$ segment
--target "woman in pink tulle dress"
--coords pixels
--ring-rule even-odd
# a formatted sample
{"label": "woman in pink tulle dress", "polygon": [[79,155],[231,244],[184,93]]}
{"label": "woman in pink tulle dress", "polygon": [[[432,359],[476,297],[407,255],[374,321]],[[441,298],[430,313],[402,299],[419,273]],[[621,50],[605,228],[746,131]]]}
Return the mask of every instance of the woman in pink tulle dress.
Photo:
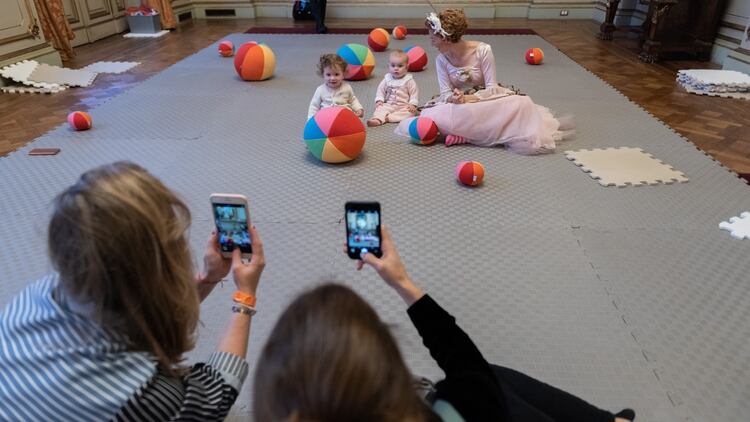
{"label": "woman in pink tulle dress", "polygon": [[[432,101],[420,114],[434,120],[442,134],[446,134],[446,146],[465,143],[483,146],[503,145],[515,152],[523,154],[535,154],[552,152],[555,148],[555,142],[572,133],[570,119],[563,124],[546,108],[535,104],[528,96],[518,94],[497,84],[494,57],[490,46],[486,43],[460,39],[468,26],[464,12],[459,9],[446,9],[438,15],[430,13],[425,22],[430,31],[432,44],[442,53],[435,59],[441,93],[439,97]],[[399,126],[398,133],[408,133],[408,120]]]}

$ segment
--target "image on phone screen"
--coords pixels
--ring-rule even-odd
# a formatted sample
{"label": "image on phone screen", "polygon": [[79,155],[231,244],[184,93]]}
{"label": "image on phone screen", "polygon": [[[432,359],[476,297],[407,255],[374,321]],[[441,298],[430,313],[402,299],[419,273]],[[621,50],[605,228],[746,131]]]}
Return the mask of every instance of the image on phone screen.
{"label": "image on phone screen", "polygon": [[214,203],[213,206],[215,220],[218,233],[220,248],[222,252],[231,253],[238,246],[242,254],[247,254],[252,253],[250,238],[248,232],[248,224],[247,211],[245,205],[241,204],[226,204]]}
{"label": "image on phone screen", "polygon": [[372,209],[346,209],[347,235],[347,241],[348,253],[350,257],[359,257],[360,253],[365,252],[370,252],[380,257],[381,242],[379,226],[380,224],[380,214],[378,210]]}

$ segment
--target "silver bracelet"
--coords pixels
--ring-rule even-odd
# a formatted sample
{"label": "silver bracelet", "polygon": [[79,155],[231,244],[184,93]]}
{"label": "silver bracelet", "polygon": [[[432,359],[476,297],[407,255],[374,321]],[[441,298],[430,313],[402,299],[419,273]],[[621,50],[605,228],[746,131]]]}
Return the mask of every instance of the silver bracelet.
{"label": "silver bracelet", "polygon": [[240,313],[246,315],[251,316],[251,317],[257,313],[256,309],[248,306],[236,304],[232,306],[232,312],[236,313]]}

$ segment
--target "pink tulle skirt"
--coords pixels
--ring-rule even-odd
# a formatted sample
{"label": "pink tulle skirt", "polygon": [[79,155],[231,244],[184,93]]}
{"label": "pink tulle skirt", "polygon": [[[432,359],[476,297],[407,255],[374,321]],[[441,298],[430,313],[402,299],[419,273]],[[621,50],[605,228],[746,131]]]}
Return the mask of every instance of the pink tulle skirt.
{"label": "pink tulle skirt", "polygon": [[[422,110],[420,116],[430,117],[436,124],[441,134],[462,136],[472,144],[480,146],[490,146],[503,145],[514,152],[527,155],[554,152],[557,142],[572,134],[572,118],[567,118],[562,122],[553,116],[549,109],[535,104],[530,97],[521,95],[511,95],[485,99],[480,102],[460,104],[444,103]],[[408,125],[411,119],[406,119],[396,128],[396,133],[408,135]]]}

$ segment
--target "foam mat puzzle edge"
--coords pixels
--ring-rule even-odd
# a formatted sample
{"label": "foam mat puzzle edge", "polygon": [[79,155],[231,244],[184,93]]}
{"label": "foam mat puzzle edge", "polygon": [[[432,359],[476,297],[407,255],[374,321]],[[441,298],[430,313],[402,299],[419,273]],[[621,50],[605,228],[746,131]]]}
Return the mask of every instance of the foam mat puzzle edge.
{"label": "foam mat puzzle edge", "polygon": [[675,182],[687,182],[688,178],[683,173],[678,171],[639,148],[623,147],[607,148],[583,149],[575,151],[566,151],[564,156],[604,187],[615,186],[620,187],[665,184],[671,184]]}

